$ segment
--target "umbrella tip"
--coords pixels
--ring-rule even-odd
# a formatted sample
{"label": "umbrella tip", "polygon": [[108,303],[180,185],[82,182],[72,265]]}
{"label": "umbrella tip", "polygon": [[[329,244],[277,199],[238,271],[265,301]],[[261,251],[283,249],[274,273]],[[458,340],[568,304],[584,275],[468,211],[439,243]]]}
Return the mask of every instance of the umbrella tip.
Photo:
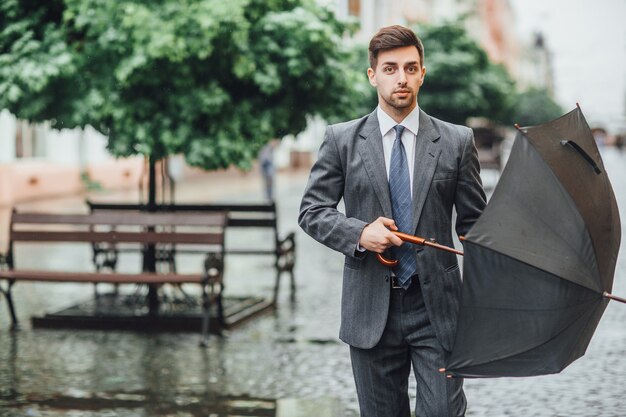
{"label": "umbrella tip", "polygon": [[580,106],[579,102],[576,102],[576,105],[579,110],[580,108]]}
{"label": "umbrella tip", "polygon": [[619,297],[611,294],[606,291],[603,292],[603,297],[626,304],[626,298]]}

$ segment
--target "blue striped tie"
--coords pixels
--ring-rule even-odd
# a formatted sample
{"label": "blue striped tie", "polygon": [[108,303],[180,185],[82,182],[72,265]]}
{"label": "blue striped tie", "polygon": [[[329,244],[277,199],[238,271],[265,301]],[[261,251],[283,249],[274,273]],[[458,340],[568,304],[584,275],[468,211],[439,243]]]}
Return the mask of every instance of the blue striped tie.
{"label": "blue striped tie", "polygon": [[[405,127],[397,124],[394,128],[396,135],[392,149],[390,165],[389,182],[389,187],[392,206],[392,212],[394,221],[400,232],[414,234],[411,229],[412,225],[412,215],[413,211],[411,193],[409,168],[406,153],[401,137]],[[403,288],[407,289],[411,283],[411,276],[415,273],[417,265],[416,261],[415,252],[411,244],[405,242],[401,247],[391,247],[392,254],[399,262],[394,271],[398,281]]]}

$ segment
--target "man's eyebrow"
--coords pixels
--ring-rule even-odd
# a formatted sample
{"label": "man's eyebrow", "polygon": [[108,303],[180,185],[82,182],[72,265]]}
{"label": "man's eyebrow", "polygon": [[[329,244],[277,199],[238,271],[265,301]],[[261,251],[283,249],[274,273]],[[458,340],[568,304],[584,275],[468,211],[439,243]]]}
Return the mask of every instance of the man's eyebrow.
{"label": "man's eyebrow", "polygon": [[[396,66],[399,64],[396,62],[390,61],[386,61],[381,64],[382,65],[392,65]],[[404,65],[419,65],[419,61],[412,61],[404,63]]]}

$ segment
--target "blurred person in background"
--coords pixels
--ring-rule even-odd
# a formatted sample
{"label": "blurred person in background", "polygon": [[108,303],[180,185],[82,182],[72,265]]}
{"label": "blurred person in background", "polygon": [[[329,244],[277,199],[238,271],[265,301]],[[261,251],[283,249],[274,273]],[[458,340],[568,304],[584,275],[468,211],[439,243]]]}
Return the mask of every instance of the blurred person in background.
{"label": "blurred person in background", "polygon": [[264,183],[264,190],[266,199],[270,201],[274,201],[274,180],[276,172],[274,161],[274,150],[278,144],[278,140],[271,140],[260,150],[258,158],[261,171]]}

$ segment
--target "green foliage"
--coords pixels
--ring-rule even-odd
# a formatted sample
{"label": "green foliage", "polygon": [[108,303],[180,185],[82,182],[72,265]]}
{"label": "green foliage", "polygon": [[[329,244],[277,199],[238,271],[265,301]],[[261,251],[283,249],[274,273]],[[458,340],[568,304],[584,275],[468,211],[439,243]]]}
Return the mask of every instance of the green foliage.
{"label": "green foliage", "polygon": [[463,124],[468,117],[485,117],[495,121],[509,123],[512,97],[514,93],[514,82],[503,67],[490,62],[486,53],[466,32],[459,24],[448,23],[438,26],[428,26],[420,28],[416,31],[424,43],[425,53],[426,78],[419,97],[420,106],[431,115],[451,122]]}
{"label": "green foliage", "polygon": [[[66,35],[59,27],[62,17],[63,3],[59,0],[52,0],[43,8],[34,2],[24,2],[16,0],[4,0],[0,5],[0,87],[0,108],[8,108],[23,118],[35,121],[51,120],[68,111],[78,89],[71,88],[66,81],[77,76],[78,71],[73,54],[66,42]],[[61,102],[57,103],[55,97],[59,97]]]}
{"label": "green foliage", "polygon": [[354,45],[349,51],[349,55],[345,58],[344,81],[351,89],[351,94],[346,94],[338,95],[331,111],[326,112],[325,119],[330,123],[336,123],[364,116],[372,112],[378,104],[378,97],[376,89],[370,85],[367,74],[367,70],[369,66],[368,49],[367,45]]}
{"label": "green foliage", "polygon": [[513,117],[514,121],[521,126],[528,126],[540,124],[559,117],[563,114],[563,110],[560,105],[555,102],[545,89],[530,89],[517,95],[515,101],[516,104]]}
{"label": "green foliage", "polygon": [[171,154],[183,153],[191,164],[210,169],[226,167],[232,164],[248,167],[262,145],[270,139],[300,132],[306,125],[307,116],[317,114],[327,118],[351,118],[372,93],[364,90],[363,75],[353,65],[354,52],[341,46],[343,37],[353,26],[338,21],[330,11],[317,5],[313,0],[163,0],[148,2],[137,0],[51,0],[44,2],[4,0],[0,4],[0,108],[7,108],[19,117],[33,121],[49,120],[54,128],[69,128],[91,125],[109,137],[108,150],[119,156],[142,154],[159,158]]}

